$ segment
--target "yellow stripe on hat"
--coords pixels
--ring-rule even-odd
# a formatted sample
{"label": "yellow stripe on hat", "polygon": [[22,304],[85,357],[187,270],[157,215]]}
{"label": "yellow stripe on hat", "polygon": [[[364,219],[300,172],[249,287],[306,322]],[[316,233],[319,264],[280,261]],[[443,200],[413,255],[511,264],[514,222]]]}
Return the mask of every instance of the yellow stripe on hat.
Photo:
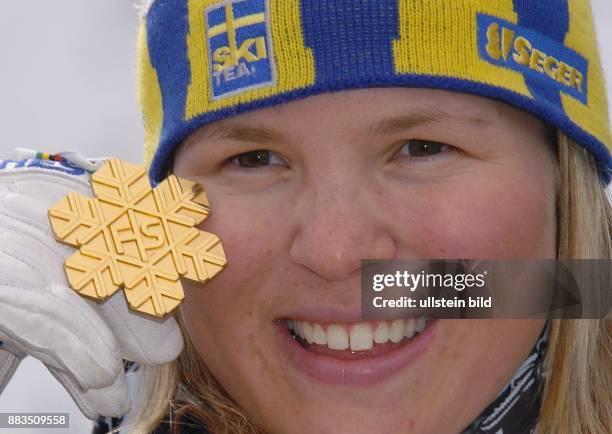
{"label": "yellow stripe on hat", "polygon": [[525,83],[522,73],[490,64],[479,57],[477,38],[477,12],[494,15],[513,23],[517,23],[518,18],[513,8],[513,0],[473,0],[469,2],[441,0],[426,0],[415,4],[409,1],[399,1],[400,37],[393,44],[394,63],[397,74],[422,74],[463,79],[503,87],[528,97],[532,97]]}

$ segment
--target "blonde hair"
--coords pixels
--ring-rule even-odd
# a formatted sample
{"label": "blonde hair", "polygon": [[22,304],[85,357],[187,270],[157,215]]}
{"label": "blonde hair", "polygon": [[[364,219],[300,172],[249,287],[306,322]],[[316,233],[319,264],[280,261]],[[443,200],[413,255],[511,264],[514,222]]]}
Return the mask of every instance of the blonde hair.
{"label": "blonde hair", "polygon": [[[549,346],[545,362],[546,371],[550,373],[546,379],[538,433],[543,434],[595,434],[612,432],[612,376],[611,371],[612,345],[612,322],[608,319],[593,320],[554,320],[552,324]],[[558,259],[612,259],[612,207],[595,169],[594,157],[560,132],[558,140],[559,182],[557,198],[558,236]]]}
{"label": "blonde hair", "polygon": [[[610,367],[612,348],[612,323],[609,319],[595,320],[553,320],[545,363],[543,401],[538,426],[538,434],[596,434],[612,432],[612,375]],[[149,434],[169,412],[176,415],[172,433],[179,434],[180,422],[190,415],[203,421],[212,433],[237,434],[258,434],[266,432],[254,424],[216,381],[198,354],[185,331],[186,348],[177,361],[160,367],[143,366],[144,384],[143,405],[128,428],[130,434]],[[559,131],[557,141],[557,235],[558,259],[612,259],[612,207],[598,174],[594,156]]]}

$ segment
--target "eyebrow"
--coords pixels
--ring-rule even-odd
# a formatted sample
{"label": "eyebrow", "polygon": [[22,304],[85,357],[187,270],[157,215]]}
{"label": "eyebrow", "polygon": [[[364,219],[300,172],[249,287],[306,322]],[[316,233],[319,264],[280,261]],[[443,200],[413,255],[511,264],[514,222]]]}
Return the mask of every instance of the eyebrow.
{"label": "eyebrow", "polygon": [[[491,121],[481,117],[448,112],[436,107],[428,107],[416,113],[385,119],[369,128],[369,134],[374,135],[382,135],[396,133],[420,126],[446,122],[466,122],[471,123],[480,128],[491,125]],[[221,124],[202,129],[196,136],[194,141],[188,144],[188,149],[194,144],[216,139],[226,139],[254,143],[274,143],[278,144],[287,142],[287,138],[280,133],[269,128],[257,126],[247,126],[231,124]]]}
{"label": "eyebrow", "polygon": [[462,115],[445,111],[438,108],[428,108],[418,113],[385,119],[371,127],[369,132],[373,135],[381,135],[404,131],[415,127],[446,122],[465,122],[470,123],[477,127],[481,128],[491,125],[491,120],[481,117],[469,115]]}
{"label": "eyebrow", "polygon": [[268,128],[255,126],[244,126],[228,124],[226,125],[218,125],[208,129],[202,130],[201,135],[199,135],[198,140],[229,139],[245,142],[261,142],[268,143],[272,142],[277,143],[283,142],[287,139],[281,134]]}

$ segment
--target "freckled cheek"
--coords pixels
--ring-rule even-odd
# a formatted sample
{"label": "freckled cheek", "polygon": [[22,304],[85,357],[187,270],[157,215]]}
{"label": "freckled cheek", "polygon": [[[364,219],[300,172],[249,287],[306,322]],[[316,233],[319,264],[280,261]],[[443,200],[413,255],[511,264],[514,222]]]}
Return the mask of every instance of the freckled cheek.
{"label": "freckled cheek", "polygon": [[503,193],[496,191],[488,193],[481,190],[472,194],[450,195],[431,196],[407,212],[405,219],[414,223],[405,233],[404,243],[421,257],[474,258],[496,258],[547,257],[554,258],[555,249],[554,230],[554,204],[546,200],[543,192],[532,192],[505,190]]}
{"label": "freckled cheek", "polygon": [[[261,301],[265,287],[266,271],[266,262],[270,255],[270,241],[267,234],[274,226],[270,224],[268,214],[264,211],[250,211],[228,204],[227,207],[217,206],[209,218],[199,228],[217,235],[222,243],[227,260],[227,265],[219,274],[203,285],[183,280],[186,298],[182,311],[188,332],[206,363],[216,376],[228,385],[232,385],[232,374],[244,368],[243,364],[254,353],[253,336],[244,330],[257,330],[262,326]],[[234,345],[226,345],[230,341]]]}
{"label": "freckled cheek", "polygon": [[227,318],[226,312],[232,312],[236,315],[242,315],[258,296],[261,297],[265,286],[264,282],[272,266],[274,251],[280,243],[279,239],[280,233],[279,226],[274,213],[267,209],[246,209],[230,202],[213,209],[211,216],[199,228],[217,235],[221,241],[227,260],[227,265],[218,275],[204,285],[196,285],[188,284],[186,295],[213,316]]}
{"label": "freckled cheek", "polygon": [[[239,203],[231,203],[227,200],[223,204],[213,208],[213,214],[201,225],[200,229],[216,234],[221,240],[228,262],[224,270],[203,286],[185,282],[186,301],[182,309],[187,331],[210,371],[237,400],[254,394],[249,387],[260,388],[261,378],[265,378],[259,348],[264,347],[271,335],[269,308],[266,291],[274,287],[269,284],[270,271],[274,264],[274,252],[278,247],[280,230],[274,213],[268,208],[241,207]],[[263,375],[254,377],[250,374],[254,368]]]}

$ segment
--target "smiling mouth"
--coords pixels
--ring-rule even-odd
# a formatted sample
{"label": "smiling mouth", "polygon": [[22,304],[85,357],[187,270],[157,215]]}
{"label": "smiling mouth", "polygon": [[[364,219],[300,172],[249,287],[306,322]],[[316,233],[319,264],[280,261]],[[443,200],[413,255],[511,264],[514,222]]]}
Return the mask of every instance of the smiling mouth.
{"label": "smiling mouth", "polygon": [[332,323],[326,324],[302,320],[286,319],[282,321],[295,341],[303,348],[311,352],[344,360],[350,360],[368,358],[382,355],[400,348],[419,337],[434,319],[425,315],[416,319],[403,319],[349,323]]}
{"label": "smiling mouth", "polygon": [[[417,365],[420,358],[425,356],[436,340],[440,321],[429,317],[420,317],[416,319],[398,319],[386,321],[372,321],[350,322],[349,317],[345,322],[298,319],[299,317],[286,317],[274,321],[279,348],[291,367],[290,371],[304,379],[303,375],[319,383],[334,386],[345,386],[368,387],[382,383],[411,366]],[[329,311],[330,316],[351,316],[351,313]],[[314,309],[312,316],[322,316],[320,309]]]}

